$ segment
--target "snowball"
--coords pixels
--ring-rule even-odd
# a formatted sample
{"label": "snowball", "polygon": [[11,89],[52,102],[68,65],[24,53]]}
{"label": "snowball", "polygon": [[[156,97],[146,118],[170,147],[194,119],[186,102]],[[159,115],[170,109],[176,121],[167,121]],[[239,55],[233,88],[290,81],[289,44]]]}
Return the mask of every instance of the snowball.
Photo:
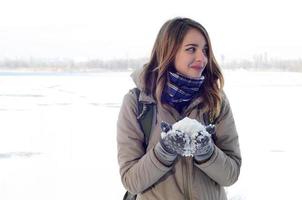
{"label": "snowball", "polygon": [[196,138],[198,135],[198,133],[211,137],[211,135],[206,131],[206,127],[196,120],[186,117],[185,118],[179,121],[172,125],[172,130],[167,133],[163,132],[161,133],[161,137],[163,138],[167,136],[167,134],[180,134],[184,133],[185,139],[185,143],[186,141],[183,151],[182,156],[193,156],[193,155],[196,150]]}
{"label": "snowball", "polygon": [[173,123],[172,129],[175,130],[180,130],[183,132],[184,132],[190,136],[190,138],[194,139],[198,134],[198,132],[203,132],[201,133],[209,134],[206,130],[205,126],[201,124],[201,123],[194,119],[188,118],[190,117],[185,117],[185,118],[179,121],[174,124]]}

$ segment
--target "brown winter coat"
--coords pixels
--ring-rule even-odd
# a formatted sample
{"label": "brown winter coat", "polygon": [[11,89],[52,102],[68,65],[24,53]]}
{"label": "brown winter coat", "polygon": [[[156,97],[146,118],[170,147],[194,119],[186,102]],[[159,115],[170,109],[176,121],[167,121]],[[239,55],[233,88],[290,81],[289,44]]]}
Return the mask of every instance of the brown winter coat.
{"label": "brown winter coat", "polygon": [[[228,100],[224,94],[224,104],[216,126],[217,139],[215,142],[215,149],[213,154],[209,160],[201,164],[197,164],[192,157],[178,157],[173,165],[170,167],[165,166],[157,159],[153,150],[160,138],[160,122],[165,121],[172,124],[186,116],[197,120],[203,123],[203,111],[196,106],[202,102],[202,98],[196,98],[185,110],[181,116],[175,109],[167,110],[158,103],[154,117],[151,134],[147,150],[143,147],[144,139],[144,135],[137,120],[137,101],[135,95],[129,93],[125,95],[120,111],[117,124],[117,135],[118,157],[121,179],[124,186],[127,190],[134,194],[138,194],[137,200],[223,200],[227,199],[223,186],[229,186],[236,182],[240,173],[241,159],[237,133],[231,109]],[[142,92],[139,98],[140,101],[152,102],[155,103],[154,99]],[[138,88],[142,87],[137,72],[132,76]]]}

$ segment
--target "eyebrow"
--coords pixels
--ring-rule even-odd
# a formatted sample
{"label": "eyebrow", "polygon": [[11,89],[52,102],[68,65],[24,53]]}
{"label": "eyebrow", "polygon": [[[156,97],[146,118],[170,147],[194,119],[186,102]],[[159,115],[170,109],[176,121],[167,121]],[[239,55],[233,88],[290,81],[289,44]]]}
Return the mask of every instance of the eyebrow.
{"label": "eyebrow", "polygon": [[[190,46],[198,47],[200,45],[193,43],[188,43],[190,44],[186,44],[185,47]],[[205,43],[204,47],[208,47],[207,43],[206,45]]]}
{"label": "eyebrow", "polygon": [[199,45],[192,43],[184,45],[187,46],[193,46],[197,47]]}

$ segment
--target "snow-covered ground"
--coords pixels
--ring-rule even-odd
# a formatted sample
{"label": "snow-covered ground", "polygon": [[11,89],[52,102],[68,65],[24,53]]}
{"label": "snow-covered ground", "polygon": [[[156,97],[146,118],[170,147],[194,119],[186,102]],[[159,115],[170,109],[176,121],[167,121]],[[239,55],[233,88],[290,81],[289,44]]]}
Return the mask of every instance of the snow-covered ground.
{"label": "snow-covered ground", "polygon": [[[69,199],[78,200],[87,199],[91,200],[108,199],[117,200],[121,199],[124,192],[118,170],[116,148],[116,121],[119,108],[123,96],[133,85],[128,72],[118,73],[107,73],[94,74],[66,74],[62,75],[50,74],[0,74],[0,200],[17,200],[21,199],[36,200],[61,200]],[[225,73],[226,84],[225,89],[231,103],[238,130],[243,159],[241,174],[238,183],[226,189],[231,200],[299,199],[300,182],[302,178],[301,147],[302,134],[300,116],[302,112],[302,74],[285,72],[253,72],[237,71]]]}

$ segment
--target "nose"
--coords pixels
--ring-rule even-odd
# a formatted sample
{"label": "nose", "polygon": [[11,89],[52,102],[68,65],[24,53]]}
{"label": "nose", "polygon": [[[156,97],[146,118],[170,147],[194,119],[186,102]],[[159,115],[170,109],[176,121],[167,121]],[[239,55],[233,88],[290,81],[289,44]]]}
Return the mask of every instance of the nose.
{"label": "nose", "polygon": [[201,62],[202,62],[206,61],[207,57],[203,51],[201,49],[200,51],[196,51],[196,61]]}

